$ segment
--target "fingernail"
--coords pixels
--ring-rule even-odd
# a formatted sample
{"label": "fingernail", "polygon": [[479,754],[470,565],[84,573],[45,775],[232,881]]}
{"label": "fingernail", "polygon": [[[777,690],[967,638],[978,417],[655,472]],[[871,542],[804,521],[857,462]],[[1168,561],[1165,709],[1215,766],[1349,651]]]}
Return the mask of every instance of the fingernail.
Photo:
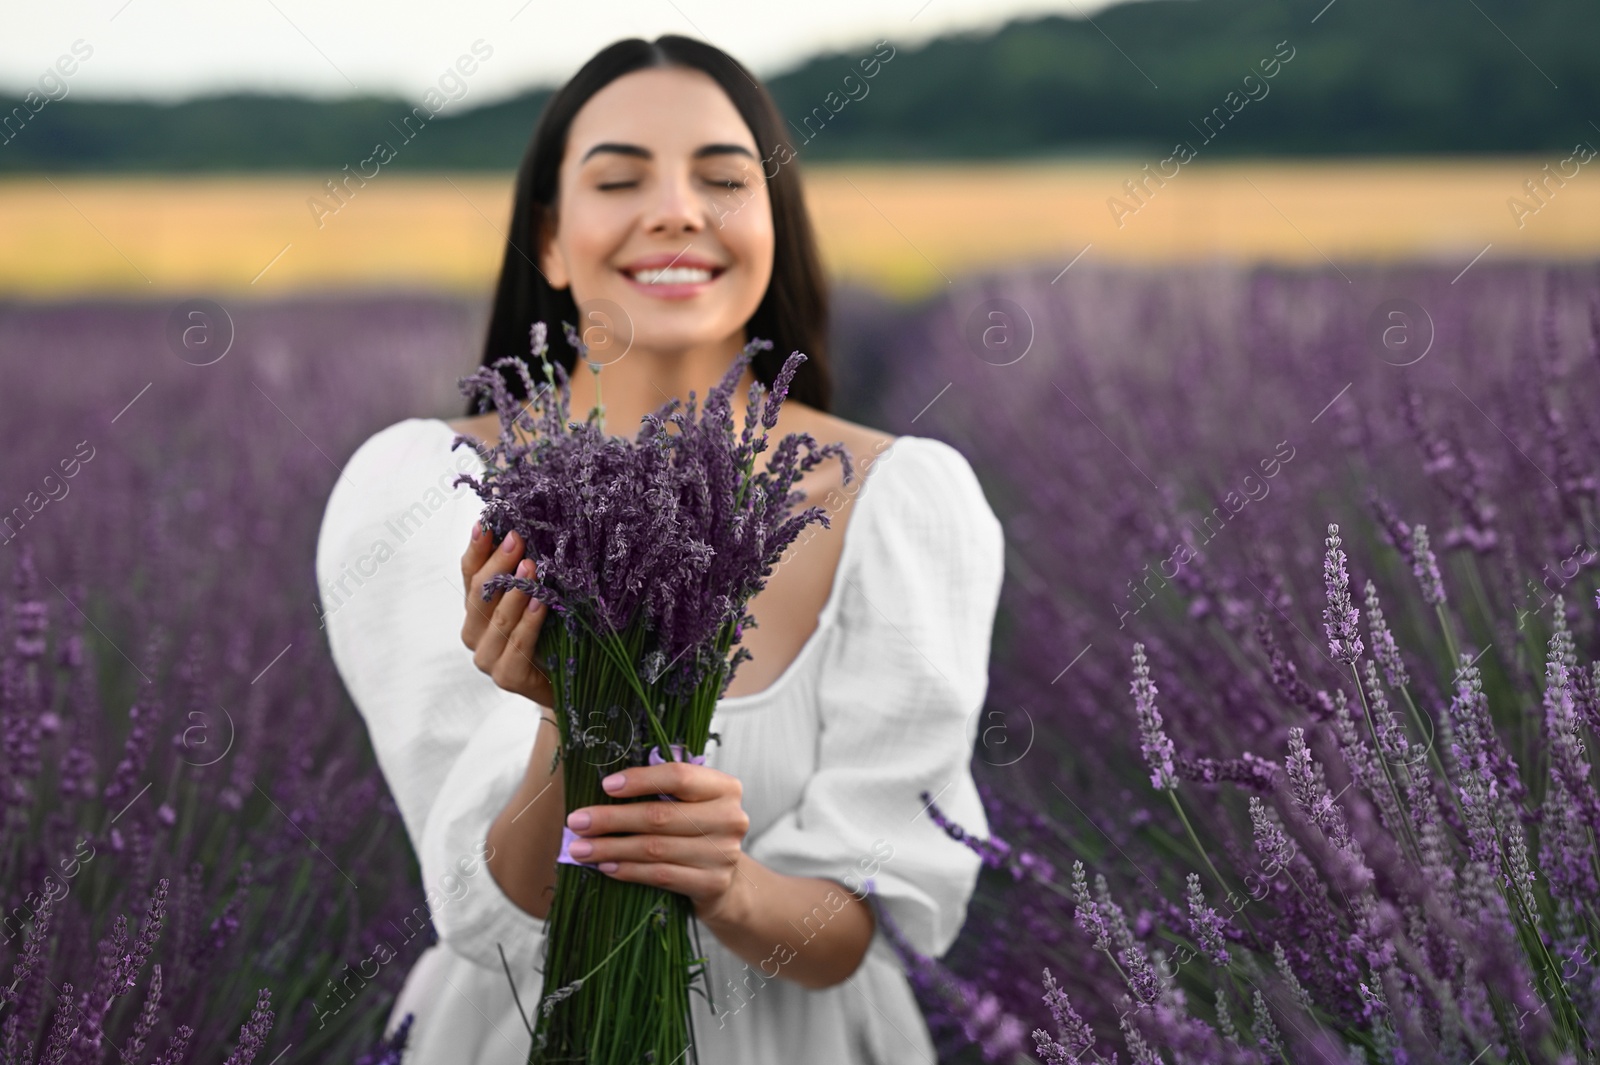
{"label": "fingernail", "polygon": [[589,856],[593,850],[592,844],[586,841],[575,841],[569,846],[568,851],[571,856],[579,858],[583,858]]}
{"label": "fingernail", "polygon": [[620,789],[625,782],[625,777],[621,774],[614,774],[605,778],[602,782],[602,787],[608,791],[616,791]]}
{"label": "fingernail", "polygon": [[517,566],[515,572],[515,576],[521,578],[528,576],[532,568],[531,561],[525,558]]}
{"label": "fingernail", "polygon": [[480,539],[483,530],[481,523],[474,521],[471,534],[471,540],[475,542]]}
{"label": "fingernail", "polygon": [[592,822],[592,818],[589,813],[581,810],[571,814],[567,820],[568,827],[574,830],[580,831],[589,828]]}
{"label": "fingernail", "polygon": [[616,872],[618,868],[618,862],[602,862],[598,867],[600,871],[607,874],[611,874]]}
{"label": "fingernail", "polygon": [[507,553],[512,553],[516,550],[515,533],[508,532],[501,544],[501,550]]}
{"label": "fingernail", "polygon": [[534,613],[544,606],[543,602],[536,598],[532,598],[526,608],[528,613]]}

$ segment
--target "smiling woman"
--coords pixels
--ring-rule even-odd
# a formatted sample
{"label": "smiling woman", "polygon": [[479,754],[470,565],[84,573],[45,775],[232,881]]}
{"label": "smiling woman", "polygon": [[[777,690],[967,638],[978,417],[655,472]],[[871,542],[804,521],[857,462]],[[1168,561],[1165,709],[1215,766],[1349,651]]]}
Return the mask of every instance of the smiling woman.
{"label": "smiling woman", "polygon": [[[797,166],[785,166],[769,179],[761,161],[790,146],[777,108],[749,72],[716,48],[684,37],[666,36],[654,42],[621,41],[595,56],[547,104],[517,173],[511,222],[484,347],[483,365],[509,355],[526,355],[533,322],[550,323],[551,354],[574,378],[573,410],[583,410],[583,375],[573,374],[577,356],[555,325],[575,322],[594,362],[610,364],[643,340],[668,360],[712,334],[722,341],[690,374],[644,390],[646,405],[615,418],[615,424],[634,425],[686,380],[714,382],[744,344],[741,332],[775,342],[752,363],[753,376],[770,386],[791,350],[809,355],[789,388],[792,399],[824,411],[831,405],[826,342],[829,300]],[[713,269],[710,281],[670,275],[649,286],[630,274],[671,264]],[[522,398],[520,381],[505,375],[511,394]]]}
{"label": "smiling woman", "polygon": [[[746,364],[730,402],[733,425],[743,423],[754,384],[772,385],[792,351],[806,352],[769,429],[843,443],[856,462],[847,495],[840,467],[822,463],[795,482],[795,491],[835,519],[827,532],[795,545],[752,602],[742,645],[752,656],[718,701],[704,763],[621,765],[606,786],[613,798],[670,796],[673,800],[567,808],[550,684],[532,660],[547,610],[517,586],[482,596],[490,578],[533,575],[527,546],[515,531],[497,539],[479,527],[477,502],[457,498],[400,547],[326,625],[334,658],[368,729],[428,883],[468,854],[486,853],[484,888],[431,913],[441,941],[418,959],[390,1015],[390,1032],[414,1015],[407,1065],[520,1065],[534,1057],[527,1009],[541,1002],[552,888],[566,855],[613,878],[661,887],[692,899],[711,1002],[693,998],[694,1062],[847,1065],[934,1058],[928,1028],[877,914],[886,911],[920,953],[941,957],[955,942],[977,879],[979,859],[927,817],[918,793],[939,793],[941,808],[981,835],[988,827],[969,766],[1003,570],[1003,533],[967,460],[941,440],[884,433],[828,414],[827,296],[795,165],[768,176],[761,163],[785,143],[782,121],[765,89],[726,53],[685,37],[619,41],[594,57],[549,100],[518,173],[510,230],[485,342],[485,376],[502,356],[528,357],[533,324],[548,323],[549,355],[569,371],[571,411],[602,410],[604,432],[629,434],[668,399],[707,395],[754,338],[774,341]],[[448,467],[455,445],[498,437],[498,411],[459,419],[409,418],[374,435],[356,451],[329,500],[318,545],[318,576],[335,576]],[[579,353],[555,325],[576,320],[589,373],[573,373]],[[529,400],[519,375],[500,374],[516,400]],[[440,578],[459,556],[460,585]]]}

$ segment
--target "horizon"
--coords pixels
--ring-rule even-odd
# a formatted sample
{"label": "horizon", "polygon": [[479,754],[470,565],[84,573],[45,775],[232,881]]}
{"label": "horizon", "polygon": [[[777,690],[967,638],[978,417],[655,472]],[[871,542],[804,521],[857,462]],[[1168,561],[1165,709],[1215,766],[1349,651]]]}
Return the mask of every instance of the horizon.
{"label": "horizon", "polygon": [[[335,102],[374,97],[418,102],[459,55],[480,39],[495,55],[473,82],[473,109],[560,85],[597,51],[618,39],[676,33],[715,43],[766,81],[830,54],[851,54],[882,38],[913,47],[936,38],[992,31],[1014,20],[1051,16],[1083,19],[1109,7],[1151,0],[910,0],[870,8],[845,0],[823,0],[798,8],[774,9],[756,20],[731,0],[706,0],[689,14],[676,4],[630,1],[622,13],[565,9],[544,15],[564,22],[551,34],[535,28],[532,0],[504,0],[492,14],[463,8],[443,11],[415,0],[389,5],[363,0],[331,10],[273,0],[264,6],[220,8],[194,0],[157,6],[146,0],[103,0],[103,18],[41,5],[9,14],[12,31],[0,39],[0,96],[23,96],[77,44],[80,59],[59,98],[108,103],[177,104],[219,96],[261,95]],[[249,40],[248,49],[216,49],[216,41]],[[425,17],[396,20],[398,12]]]}

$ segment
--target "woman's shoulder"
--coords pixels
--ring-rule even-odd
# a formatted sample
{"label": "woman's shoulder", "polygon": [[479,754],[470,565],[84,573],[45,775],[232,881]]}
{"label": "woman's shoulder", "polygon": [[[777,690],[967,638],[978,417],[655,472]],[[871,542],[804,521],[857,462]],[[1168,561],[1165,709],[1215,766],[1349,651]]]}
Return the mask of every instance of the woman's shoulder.
{"label": "woman's shoulder", "polygon": [[[820,447],[841,443],[849,454],[853,485],[845,487],[847,492],[854,488],[875,462],[897,439],[894,435],[872,427],[856,423],[793,400],[787,400],[781,411],[779,424],[771,435],[778,440],[790,433],[809,434]],[[844,486],[843,467],[841,463],[829,462],[821,468],[833,472],[812,477],[817,486],[825,491]],[[823,492],[808,491],[808,495],[819,495]]]}
{"label": "woman's shoulder", "polygon": [[420,478],[431,482],[446,468],[466,473],[479,461],[473,448],[465,445],[457,447],[458,427],[438,418],[407,417],[376,431],[359,444],[343,466],[335,494],[342,488],[353,490],[362,497],[381,497],[405,489]]}
{"label": "woman's shoulder", "polygon": [[908,508],[924,513],[942,514],[947,522],[953,510],[956,517],[993,518],[978,477],[963,451],[938,437],[891,433],[797,403],[793,418],[780,425],[780,432],[807,432],[821,445],[841,442],[850,455],[852,477],[844,481],[842,463],[825,463],[827,483],[817,483],[820,490],[806,492],[813,500],[831,497],[835,492],[853,500],[870,484],[885,481],[874,493],[893,498],[888,505],[897,512]]}
{"label": "woman's shoulder", "polygon": [[425,494],[431,501],[435,488],[445,497],[455,493],[454,479],[464,473],[478,473],[482,462],[470,446],[454,447],[456,432],[450,424],[436,418],[408,417],[377,430],[361,442],[343,463],[329,496],[323,518],[324,527],[362,524],[392,509],[407,506]]}
{"label": "woman's shoulder", "polygon": [[436,418],[407,417],[378,430],[366,438],[351,455],[346,467],[392,465],[398,461],[415,455],[428,444],[450,439],[446,435],[452,428],[446,423]]}

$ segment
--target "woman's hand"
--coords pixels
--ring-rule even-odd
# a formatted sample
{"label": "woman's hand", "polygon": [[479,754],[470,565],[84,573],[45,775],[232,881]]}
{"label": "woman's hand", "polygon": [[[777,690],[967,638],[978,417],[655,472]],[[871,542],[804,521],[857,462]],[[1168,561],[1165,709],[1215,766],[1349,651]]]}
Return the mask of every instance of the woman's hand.
{"label": "woman's hand", "polygon": [[499,687],[524,696],[545,707],[553,706],[554,696],[547,676],[534,661],[535,647],[548,610],[542,602],[515,588],[498,592],[487,602],[482,597],[483,585],[493,576],[506,573],[532,577],[537,572],[532,561],[523,558],[525,546],[516,532],[509,532],[497,548],[490,533],[475,521],[471,540],[461,560],[466,602],[462,641],[473,654],[474,665],[492,678]]}
{"label": "woman's hand", "polygon": [[694,901],[696,917],[710,922],[743,913],[751,886],[742,845],[751,822],[742,807],[742,784],[736,777],[699,764],[670,761],[657,765],[632,767],[609,776],[601,783],[613,798],[670,794],[677,799],[581,807],[570,814],[566,826],[584,839],[573,842],[568,851],[574,859],[599,865],[600,871],[616,879],[651,885],[682,894]]}

